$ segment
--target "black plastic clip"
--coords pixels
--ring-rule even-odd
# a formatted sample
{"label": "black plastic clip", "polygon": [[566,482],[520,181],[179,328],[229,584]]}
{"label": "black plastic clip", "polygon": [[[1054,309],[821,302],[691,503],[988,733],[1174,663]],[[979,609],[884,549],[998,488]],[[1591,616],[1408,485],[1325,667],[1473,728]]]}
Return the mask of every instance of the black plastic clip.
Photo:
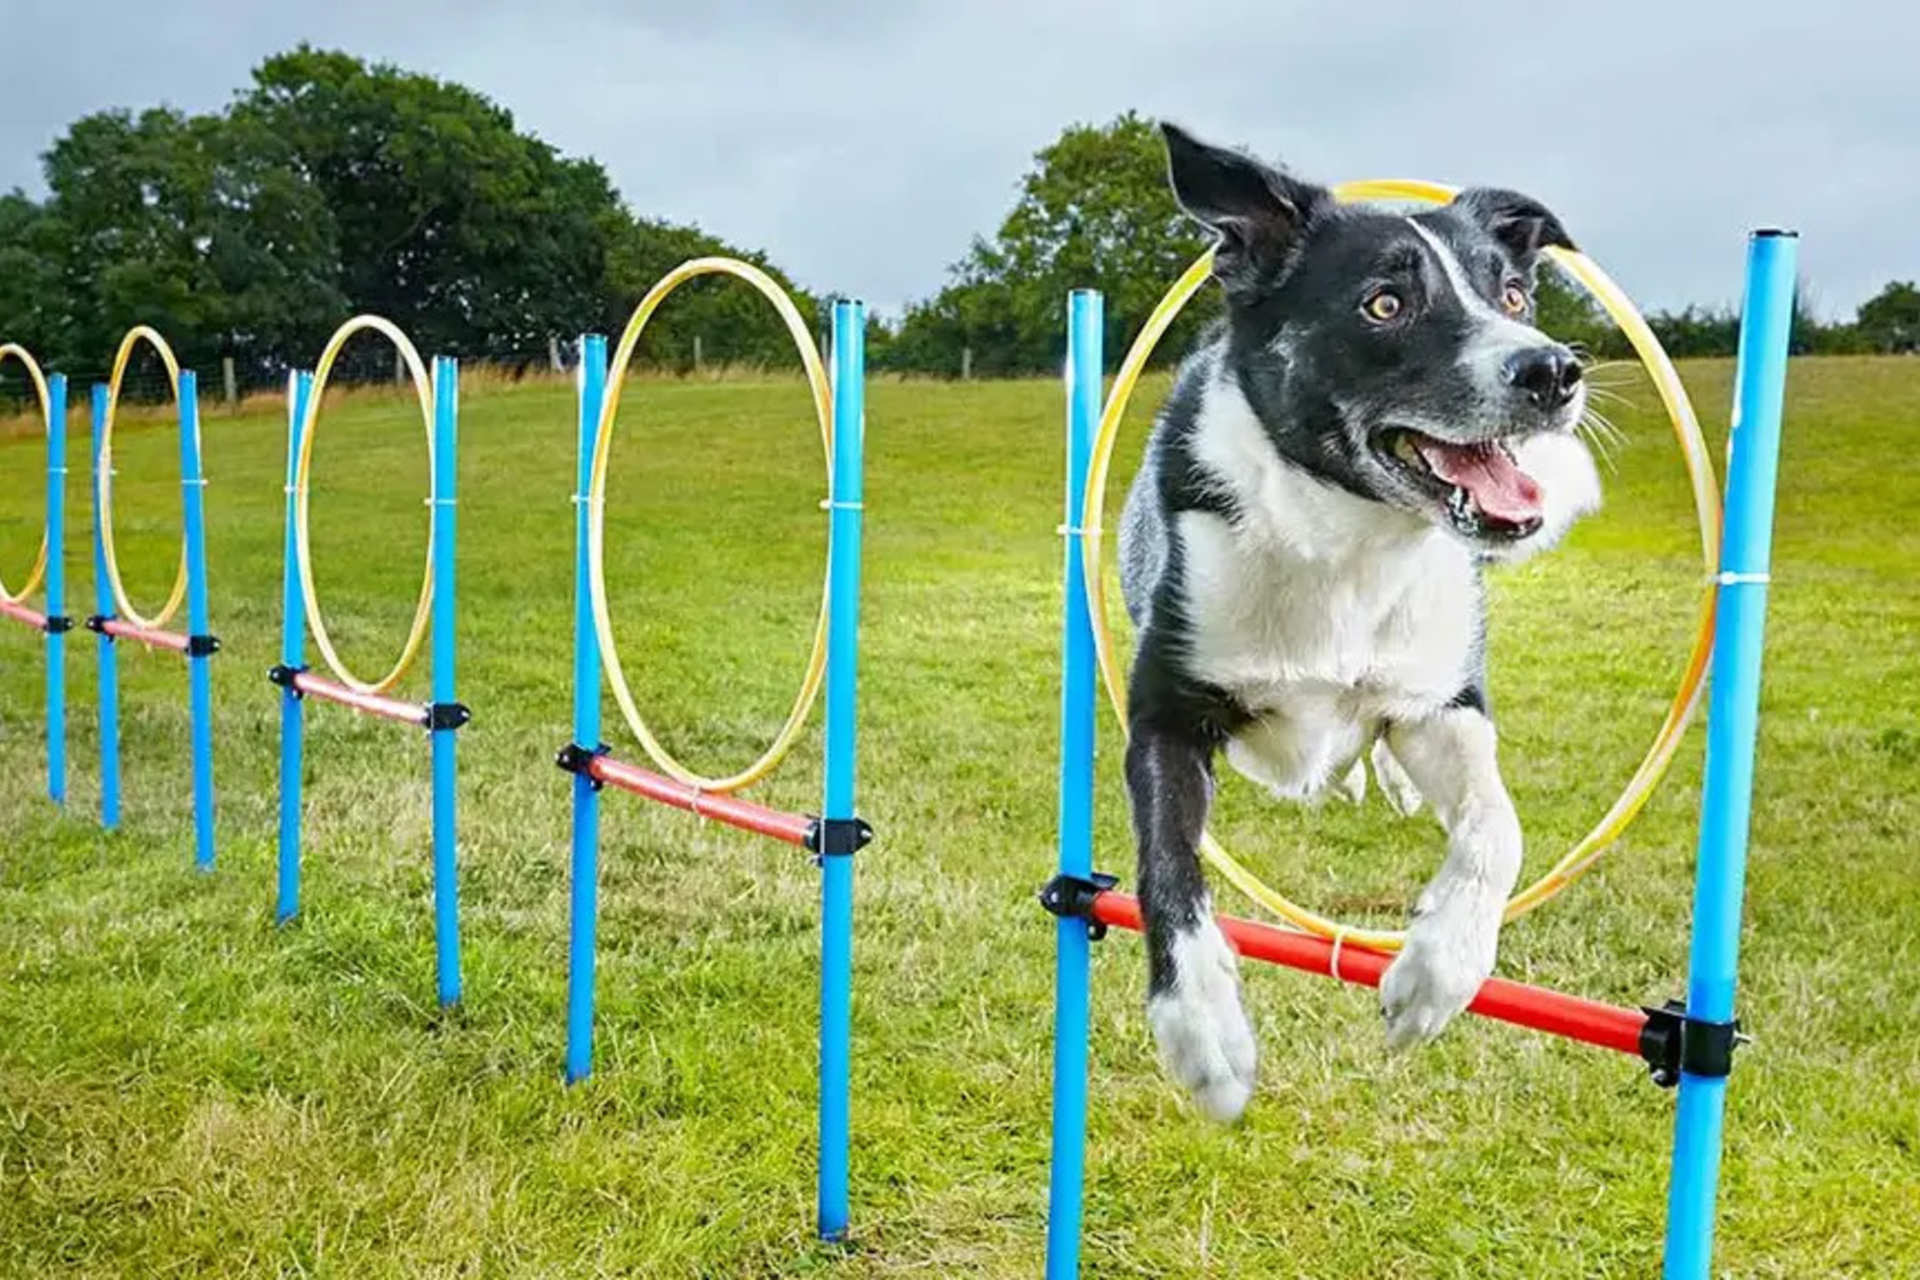
{"label": "black plastic clip", "polygon": [[473,718],[470,708],[463,703],[452,702],[448,703],[431,703],[427,705],[425,727],[431,731],[456,730],[467,724]]}
{"label": "black plastic clip", "polygon": [[49,634],[65,634],[73,629],[73,618],[63,615],[48,615],[42,625],[42,629]]}
{"label": "black plastic clip", "polygon": [[1093,904],[1098,895],[1117,887],[1118,878],[1110,874],[1094,872],[1085,878],[1064,874],[1057,875],[1040,891],[1039,900],[1046,910],[1057,917],[1082,919],[1086,922],[1090,941],[1106,937],[1107,925],[1093,917]]}
{"label": "black plastic clip", "polygon": [[603,742],[591,750],[571,741],[556,753],[555,763],[560,769],[585,778],[594,791],[603,789],[604,783],[589,772],[591,759],[610,754],[611,748]]}
{"label": "black plastic clip", "polygon": [[270,682],[289,691],[297,698],[304,698],[304,692],[295,685],[295,677],[310,670],[306,665],[294,666],[283,664],[277,664],[268,670],[267,677]]}
{"label": "black plastic clip", "polygon": [[1751,1039],[1740,1032],[1738,1020],[1723,1023],[1689,1018],[1683,1001],[1671,1000],[1661,1007],[1644,1007],[1648,1020],[1640,1033],[1639,1052],[1648,1065],[1654,1084],[1666,1089],[1677,1085],[1682,1073],[1709,1078],[1723,1078],[1730,1075],[1734,1050]]}
{"label": "black plastic clip", "polygon": [[871,825],[862,818],[832,819],[813,817],[807,832],[804,847],[818,856],[849,856],[857,852],[872,841],[874,833]]}
{"label": "black plastic clip", "polygon": [[105,624],[110,620],[110,615],[94,614],[86,617],[82,622],[86,629],[105,636],[110,642],[114,637],[105,631]]}
{"label": "black plastic clip", "polygon": [[220,650],[221,643],[217,636],[210,635],[188,635],[186,652],[189,657],[203,657],[212,655]]}

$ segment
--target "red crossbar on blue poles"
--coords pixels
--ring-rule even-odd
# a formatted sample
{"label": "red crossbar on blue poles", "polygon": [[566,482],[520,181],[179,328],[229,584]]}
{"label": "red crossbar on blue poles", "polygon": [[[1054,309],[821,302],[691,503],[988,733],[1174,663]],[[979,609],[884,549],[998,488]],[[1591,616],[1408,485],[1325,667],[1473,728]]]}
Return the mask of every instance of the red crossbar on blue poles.
{"label": "red crossbar on blue poles", "polygon": [[109,637],[133,640],[150,647],[166,649],[184,654],[189,650],[189,637],[184,634],[162,630],[145,628],[114,618],[103,618],[96,629]]}
{"label": "red crossbar on blue poles", "polygon": [[0,599],[0,615],[10,617],[38,630],[44,630],[46,626],[46,615],[23,605]]}
{"label": "red crossbar on blue poles", "polygon": [[[1651,1016],[1643,1010],[1614,1006],[1545,988],[1499,978],[1488,979],[1467,1009],[1471,1013],[1637,1056],[1643,1055],[1642,1034]],[[1336,946],[1331,940],[1312,934],[1232,917],[1219,917],[1222,930],[1241,956],[1281,965],[1359,985],[1377,987],[1394,956],[1354,945]],[[1138,932],[1144,928],[1138,899],[1128,894],[1105,890],[1093,898],[1089,916],[1093,921]]]}
{"label": "red crossbar on blue poles", "polygon": [[817,825],[809,815],[776,810],[728,795],[704,791],[664,775],[601,755],[594,755],[585,765],[589,778],[696,815],[806,848]]}
{"label": "red crossbar on blue poles", "polygon": [[425,705],[357,691],[307,672],[297,672],[291,676],[291,687],[300,693],[353,708],[374,716],[422,726],[428,723],[430,709]]}

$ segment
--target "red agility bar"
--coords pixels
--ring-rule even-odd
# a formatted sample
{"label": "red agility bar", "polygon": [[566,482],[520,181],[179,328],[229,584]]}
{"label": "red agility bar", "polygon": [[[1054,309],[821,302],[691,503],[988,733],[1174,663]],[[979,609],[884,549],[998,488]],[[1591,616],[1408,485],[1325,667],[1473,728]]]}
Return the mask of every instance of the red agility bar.
{"label": "red agility bar", "polygon": [[[1636,1056],[1642,1056],[1642,1030],[1650,1019],[1645,1011],[1623,1008],[1497,977],[1488,979],[1468,1007],[1473,1013]],[[1320,936],[1231,917],[1218,917],[1222,930],[1240,955],[1375,988],[1394,957],[1388,954],[1349,944],[1340,945],[1336,961],[1335,943]],[[1091,920],[1138,932],[1145,931],[1139,903],[1133,895],[1105,890],[1092,898]]]}
{"label": "red agility bar", "polygon": [[118,619],[109,618],[101,620],[98,630],[112,637],[134,640],[151,647],[166,649],[185,654],[189,648],[189,639],[186,635],[162,630],[144,628]]}
{"label": "red agility bar", "polygon": [[379,695],[362,693],[303,671],[294,673],[291,679],[292,687],[300,693],[347,706],[375,716],[422,726],[428,723],[430,712],[423,704],[407,702]]}
{"label": "red agility bar", "polygon": [[780,811],[722,794],[705,792],[674,779],[597,754],[585,764],[589,778],[710,819],[804,847],[808,846],[816,821],[808,815]]}
{"label": "red agility bar", "polygon": [[0,613],[40,630],[44,630],[46,625],[46,615],[19,604],[0,599]]}

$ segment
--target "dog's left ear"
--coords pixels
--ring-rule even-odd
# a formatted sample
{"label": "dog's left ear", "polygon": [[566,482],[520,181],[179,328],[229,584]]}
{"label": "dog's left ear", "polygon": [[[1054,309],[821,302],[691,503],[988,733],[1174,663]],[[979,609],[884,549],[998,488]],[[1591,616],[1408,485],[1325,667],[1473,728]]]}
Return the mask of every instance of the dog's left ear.
{"label": "dog's left ear", "polygon": [[1329,198],[1323,188],[1298,180],[1243,153],[1205,144],[1175,125],[1163,122],[1160,127],[1166,146],[1171,190],[1184,211],[1215,234],[1214,273],[1230,295],[1243,298],[1258,294],[1282,270],[1313,216]]}
{"label": "dog's left ear", "polygon": [[1574,250],[1575,245],[1557,216],[1536,200],[1515,191],[1492,188],[1471,188],[1460,193],[1452,203],[1482,226],[1520,262],[1531,263],[1541,248],[1550,245]]}

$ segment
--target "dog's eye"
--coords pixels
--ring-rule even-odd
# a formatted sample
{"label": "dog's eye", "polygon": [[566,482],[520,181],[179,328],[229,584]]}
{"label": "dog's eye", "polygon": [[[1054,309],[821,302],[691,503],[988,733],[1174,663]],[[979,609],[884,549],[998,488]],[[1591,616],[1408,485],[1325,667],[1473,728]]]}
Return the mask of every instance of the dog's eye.
{"label": "dog's eye", "polygon": [[1404,305],[1400,295],[1388,289],[1379,289],[1369,294],[1362,303],[1362,310],[1369,319],[1382,323],[1394,320],[1401,312]]}
{"label": "dog's eye", "polygon": [[1509,281],[1504,288],[1502,297],[1503,305],[1509,314],[1520,315],[1527,311],[1529,304],[1528,295],[1520,283],[1516,281]]}

